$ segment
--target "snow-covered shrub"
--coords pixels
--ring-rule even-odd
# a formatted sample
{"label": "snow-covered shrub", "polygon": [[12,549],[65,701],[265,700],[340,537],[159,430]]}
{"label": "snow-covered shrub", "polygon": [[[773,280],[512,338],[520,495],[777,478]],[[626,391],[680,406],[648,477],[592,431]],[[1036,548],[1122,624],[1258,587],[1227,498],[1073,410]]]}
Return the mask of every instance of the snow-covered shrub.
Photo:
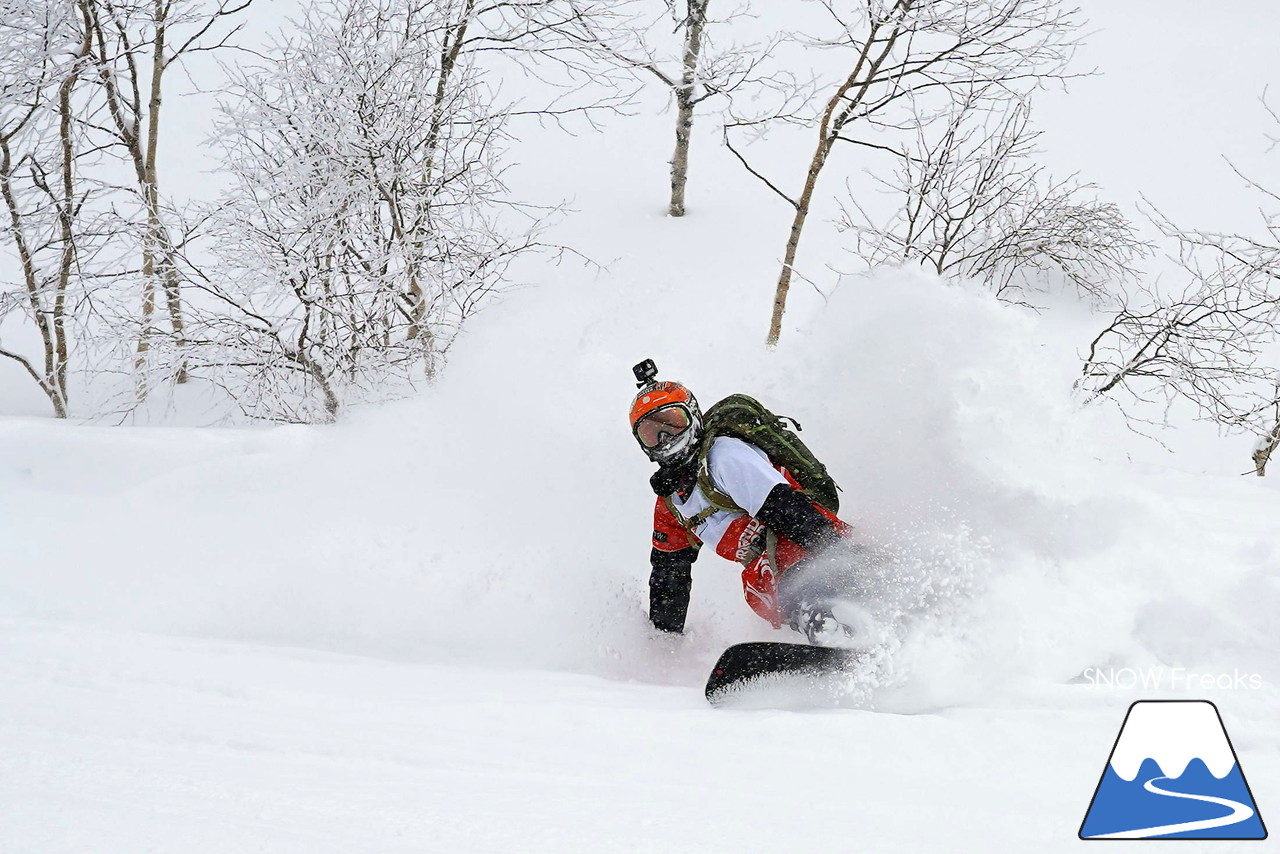
{"label": "snow-covered shrub", "polygon": [[506,114],[466,45],[475,13],[471,3],[413,4],[335,0],[310,6],[289,40],[279,44],[264,64],[232,71],[233,88],[224,102],[215,137],[234,183],[210,219],[218,263],[197,285],[186,351],[193,371],[218,382],[248,415],[298,421],[331,420],[346,400],[393,395],[409,383],[431,379],[464,320],[504,285],[504,274],[515,256],[533,246],[533,222],[509,202],[499,176]]}

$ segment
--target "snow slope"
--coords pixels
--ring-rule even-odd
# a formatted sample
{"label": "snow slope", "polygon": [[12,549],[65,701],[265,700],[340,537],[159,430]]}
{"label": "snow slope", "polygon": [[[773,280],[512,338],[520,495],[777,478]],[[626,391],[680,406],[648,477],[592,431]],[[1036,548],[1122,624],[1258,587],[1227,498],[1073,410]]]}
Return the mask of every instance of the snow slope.
{"label": "snow slope", "polygon": [[[1115,724],[1110,709],[1078,712],[956,709],[934,715],[711,711],[694,690],[561,674],[408,664],[300,650],[63,628],[3,628],[5,774],[0,780],[0,831],[10,851],[265,851],[269,852],[574,851],[766,851],[819,846],[840,850],[1055,850],[1071,843],[1106,754],[1105,732]],[[1021,779],[1006,779],[1013,766],[1024,769]]]}
{"label": "snow slope", "polygon": [[[1131,463],[1141,444],[1106,412],[1080,412],[1069,396],[1080,317],[1068,311],[1033,314],[911,272],[888,273],[821,295],[800,285],[779,351],[760,348],[785,212],[748,184],[705,129],[695,153],[689,217],[677,223],[661,215],[667,120],[626,124],[536,151],[511,178],[518,190],[551,194],[571,173],[577,210],[555,234],[599,263],[527,269],[533,283],[473,320],[439,386],[410,401],[354,412],[340,426],[212,429],[65,425],[34,417],[0,419],[0,851],[29,852],[762,851],[1046,851],[1070,849],[1130,701],[1161,696],[1215,700],[1265,821],[1280,799],[1276,628],[1280,605],[1279,496],[1272,481],[1199,471],[1200,462]],[[780,690],[730,709],[709,709],[699,694],[708,666],[728,642],[777,636],[741,603],[735,567],[709,555],[698,561],[687,635],[658,638],[645,621],[650,470],[625,429],[631,364],[649,356],[708,401],[744,389],[796,419],[845,489],[843,514],[882,557],[862,593],[882,632],[874,664],[826,695]],[[817,269],[840,250],[827,234],[808,247]],[[635,165],[625,182],[615,181],[618,161]]]}
{"label": "snow slope", "polygon": [[[340,427],[245,430],[114,429],[11,419],[2,424],[3,582],[0,835],[22,851],[764,850],[838,842],[868,850],[1053,850],[1070,845],[1128,702],[1153,692],[1097,688],[1081,676],[1090,668],[1161,667],[1262,674],[1259,689],[1214,691],[1264,816],[1280,789],[1274,630],[1280,587],[1271,521],[1280,508],[1267,480],[1134,470],[1092,438],[1107,426],[1071,410],[1037,341],[1038,320],[961,289],[900,273],[846,302],[840,293],[804,333],[805,346],[705,363],[630,326],[627,288],[560,300],[526,291],[490,314],[458,353],[447,381],[424,398],[358,414]],[[726,642],[773,635],[738,599],[734,567],[710,556],[699,561],[688,636],[656,638],[643,620],[648,523],[647,471],[623,424],[628,360],[665,351],[688,360],[680,376],[715,395],[744,382],[802,421],[846,487],[846,516],[890,557],[866,600],[888,629],[878,671],[861,675],[838,699],[767,697],[764,710],[710,710],[699,695],[706,668]],[[539,337],[518,359],[490,359],[481,348],[535,329]]]}

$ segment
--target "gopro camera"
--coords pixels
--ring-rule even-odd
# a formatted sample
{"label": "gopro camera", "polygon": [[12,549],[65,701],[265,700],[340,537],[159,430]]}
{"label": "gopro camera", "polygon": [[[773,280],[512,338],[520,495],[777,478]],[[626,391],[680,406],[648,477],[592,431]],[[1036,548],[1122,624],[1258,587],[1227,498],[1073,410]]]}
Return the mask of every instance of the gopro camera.
{"label": "gopro camera", "polygon": [[637,381],[638,386],[642,387],[653,382],[656,377],[657,371],[656,365],[652,359],[647,359],[633,366],[633,373]]}

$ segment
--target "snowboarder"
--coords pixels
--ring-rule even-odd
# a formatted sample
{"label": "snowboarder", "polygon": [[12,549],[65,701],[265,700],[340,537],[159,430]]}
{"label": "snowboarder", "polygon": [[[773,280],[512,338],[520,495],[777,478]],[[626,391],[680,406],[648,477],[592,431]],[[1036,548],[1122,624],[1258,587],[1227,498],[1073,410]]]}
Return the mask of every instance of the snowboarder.
{"label": "snowboarder", "polygon": [[[829,602],[814,601],[802,584],[788,583],[802,575],[796,569],[850,533],[849,526],[837,517],[836,487],[822,466],[778,418],[747,396],[735,395],[709,409],[705,419],[693,394],[679,382],[658,382],[652,359],[633,368],[640,388],[630,407],[631,432],[650,460],[660,466],[649,482],[657,496],[650,557],[650,620],[657,629],[678,634],[684,629],[691,588],[691,567],[704,543],[722,557],[741,564],[744,596],[752,609],[778,629],[785,623],[815,643],[838,643],[853,632],[834,618]],[[795,475],[802,470],[820,488],[805,490]],[[813,494],[827,494],[826,506],[813,498]],[[729,434],[757,437],[756,444]],[[773,459],[760,445],[776,448]],[[755,429],[737,429],[747,419]],[[776,457],[788,457],[794,472]]]}

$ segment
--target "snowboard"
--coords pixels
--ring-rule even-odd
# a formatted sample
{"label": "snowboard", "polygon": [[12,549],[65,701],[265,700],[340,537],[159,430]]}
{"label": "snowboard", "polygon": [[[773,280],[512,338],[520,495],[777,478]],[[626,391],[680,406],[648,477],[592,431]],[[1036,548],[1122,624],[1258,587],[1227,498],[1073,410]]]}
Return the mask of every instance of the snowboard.
{"label": "snowboard", "polygon": [[741,643],[729,647],[723,652],[713,668],[706,684],[705,695],[708,701],[714,705],[724,696],[726,690],[757,678],[772,675],[820,675],[837,671],[844,666],[859,660],[864,653],[860,650],[792,643],[766,641]]}

